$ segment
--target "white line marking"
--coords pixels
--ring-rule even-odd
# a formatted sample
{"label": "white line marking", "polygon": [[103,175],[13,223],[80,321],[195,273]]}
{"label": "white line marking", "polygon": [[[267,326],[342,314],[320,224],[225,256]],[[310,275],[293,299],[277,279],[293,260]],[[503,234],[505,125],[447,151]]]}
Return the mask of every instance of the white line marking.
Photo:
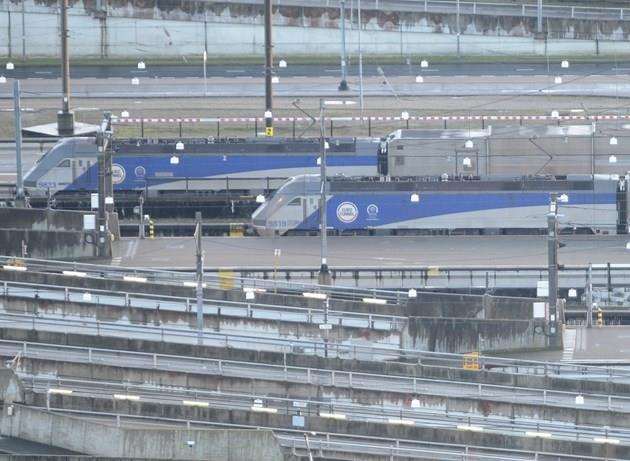
{"label": "white line marking", "polygon": [[562,355],[561,361],[569,361],[573,359],[574,352],[576,344],[576,339],[577,333],[575,329],[567,329],[564,333],[564,349]]}

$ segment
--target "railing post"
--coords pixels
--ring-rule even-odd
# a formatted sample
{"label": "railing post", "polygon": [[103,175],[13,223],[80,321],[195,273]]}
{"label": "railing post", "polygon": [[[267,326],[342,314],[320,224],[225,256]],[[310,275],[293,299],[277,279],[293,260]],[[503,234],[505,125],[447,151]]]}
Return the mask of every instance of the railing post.
{"label": "railing post", "polygon": [[64,299],[67,303],[69,300],[69,289],[70,288],[66,287],[64,289]]}
{"label": "railing post", "polygon": [[571,18],[574,18],[575,16],[575,6],[571,6]]}
{"label": "railing post", "polygon": [[331,385],[334,386],[335,386],[335,372],[333,369],[331,372]]}
{"label": "railing post", "polygon": [[22,352],[23,356],[26,356],[27,352],[27,344],[25,341],[23,344]]}
{"label": "railing post", "polygon": [[547,389],[543,390],[543,404],[547,405],[547,390],[545,390]]}
{"label": "railing post", "polygon": [[417,393],[417,380],[415,376],[413,379],[413,392],[416,393]]}
{"label": "railing post", "polygon": [[125,293],[125,305],[126,307],[130,307],[130,298],[129,293]]}
{"label": "railing post", "polygon": [[89,348],[88,351],[88,363],[92,363],[92,348]]}
{"label": "railing post", "polygon": [[310,384],[311,384],[311,369],[309,368],[307,368],[307,383]]}
{"label": "railing post", "polygon": [[6,281],[5,280],[3,284],[4,288],[4,296],[8,296],[8,282]]}
{"label": "railing post", "polygon": [[353,385],[352,372],[349,372],[349,386],[351,389]]}
{"label": "railing post", "polygon": [[222,360],[219,360],[218,363],[218,371],[220,375],[223,375],[223,371]]}
{"label": "railing post", "polygon": [[157,363],[158,361],[157,354],[154,353],[153,356],[153,367],[156,368],[157,368]]}
{"label": "railing post", "polygon": [[428,12],[428,0],[424,0],[424,12]]}

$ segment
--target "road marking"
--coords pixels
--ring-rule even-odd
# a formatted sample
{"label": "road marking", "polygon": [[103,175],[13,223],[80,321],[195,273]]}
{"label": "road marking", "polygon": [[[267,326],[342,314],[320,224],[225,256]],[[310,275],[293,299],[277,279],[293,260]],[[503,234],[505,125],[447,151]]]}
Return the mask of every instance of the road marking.
{"label": "road marking", "polygon": [[225,71],[228,73],[245,73],[245,70],[241,69],[237,69],[233,70],[229,69]]}
{"label": "road marking", "polygon": [[518,69],[514,69],[518,72],[534,71],[536,69],[532,68],[516,68]]}
{"label": "road marking", "polygon": [[112,259],[111,265],[114,266],[120,266],[122,261],[122,257],[118,256],[113,258]]}
{"label": "road marking", "polygon": [[564,333],[564,349],[562,355],[561,361],[569,361],[573,359],[574,352],[576,343],[576,339],[577,333],[575,329],[567,329]]}
{"label": "road marking", "polygon": [[38,74],[46,74],[46,75],[54,73],[51,71],[36,71],[33,73]]}

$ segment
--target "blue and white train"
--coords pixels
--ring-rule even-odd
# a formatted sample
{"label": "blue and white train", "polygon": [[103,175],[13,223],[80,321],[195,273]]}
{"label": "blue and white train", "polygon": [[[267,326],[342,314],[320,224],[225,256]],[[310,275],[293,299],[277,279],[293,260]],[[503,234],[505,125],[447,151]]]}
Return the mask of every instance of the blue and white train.
{"label": "blue and white train", "polygon": [[[166,190],[200,190],[214,192],[229,190],[253,193],[264,190],[276,189],[290,177],[299,174],[319,172],[319,139],[252,138],[228,139],[198,139],[149,140],[141,139],[115,140],[113,144],[113,182],[115,191],[132,191],[145,190],[148,195]],[[25,176],[25,187],[30,196],[53,195],[60,192],[96,191],[98,178],[97,152],[94,138],[68,138],[60,141],[47,152]],[[351,138],[329,138],[328,167],[331,174],[376,175],[379,140]],[[177,149],[179,141],[183,144],[183,149]]]}
{"label": "blue and white train", "polygon": [[[565,195],[569,202],[561,204],[559,221],[561,227],[590,232],[628,233],[628,181],[627,177],[574,175],[561,178],[463,179],[424,178],[391,180],[384,178],[330,178],[327,184],[327,226],[336,233],[422,233],[437,230],[446,233],[484,233],[491,229],[493,233],[530,233],[547,227],[546,220],[552,194]],[[259,235],[306,233],[317,231],[319,226],[320,175],[303,175],[292,178],[253,213],[252,224]]]}

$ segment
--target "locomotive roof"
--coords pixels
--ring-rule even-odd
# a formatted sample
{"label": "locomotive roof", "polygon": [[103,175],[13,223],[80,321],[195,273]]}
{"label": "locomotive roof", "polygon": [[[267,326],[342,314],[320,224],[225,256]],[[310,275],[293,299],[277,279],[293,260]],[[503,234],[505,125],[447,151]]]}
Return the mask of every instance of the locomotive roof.
{"label": "locomotive roof", "polygon": [[[113,147],[116,153],[135,153],[148,155],[159,154],[176,153],[176,143],[182,141],[185,147],[183,154],[197,154],[215,153],[219,154],[238,153],[309,153],[319,151],[320,138],[271,138],[261,137],[259,138],[226,138],[216,139],[212,138],[176,139],[122,139],[114,140]],[[357,139],[350,137],[328,138],[329,152],[357,152]],[[369,140],[359,141],[360,145],[371,142]]]}
{"label": "locomotive roof", "polygon": [[389,140],[411,140],[434,139],[470,139],[487,137],[498,138],[528,138],[551,137],[582,136],[591,136],[594,129],[592,125],[565,125],[561,126],[553,125],[544,125],[540,126],[516,126],[488,127],[484,129],[398,129],[390,135]]}

